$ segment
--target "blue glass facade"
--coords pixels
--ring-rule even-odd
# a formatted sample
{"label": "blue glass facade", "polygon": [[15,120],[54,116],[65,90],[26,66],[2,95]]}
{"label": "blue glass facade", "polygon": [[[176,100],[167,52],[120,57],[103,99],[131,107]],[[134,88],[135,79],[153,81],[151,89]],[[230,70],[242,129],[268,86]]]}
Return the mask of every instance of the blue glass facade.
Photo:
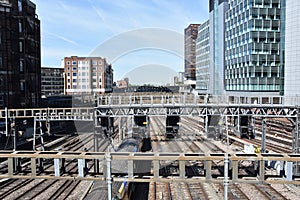
{"label": "blue glass facade", "polygon": [[280,53],[281,37],[280,33],[281,27],[281,0],[229,0],[229,9],[226,14],[226,40],[225,63],[225,89],[228,91],[279,91],[282,85],[281,81],[282,73],[280,62]]}

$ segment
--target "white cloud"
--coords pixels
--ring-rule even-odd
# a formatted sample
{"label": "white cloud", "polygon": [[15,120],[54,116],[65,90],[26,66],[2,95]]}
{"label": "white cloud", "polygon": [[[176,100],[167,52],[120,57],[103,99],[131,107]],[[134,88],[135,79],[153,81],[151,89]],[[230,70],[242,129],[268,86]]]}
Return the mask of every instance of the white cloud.
{"label": "white cloud", "polygon": [[[41,0],[32,0],[37,6],[38,14],[41,21],[42,33],[42,63],[47,66],[56,65],[63,57],[71,55],[78,55],[87,56],[94,48],[108,39],[125,32],[134,29],[146,28],[146,27],[167,29],[182,33],[184,28],[190,23],[203,22],[208,18],[208,0],[195,0],[191,1],[177,0],[87,0],[53,0],[49,1]],[[119,68],[115,65],[125,66],[121,63],[129,63],[135,66],[141,65],[139,59],[127,61],[127,56],[123,56],[120,62],[116,62],[114,67]],[[168,60],[169,64],[165,62],[163,64],[169,66],[174,66],[183,68],[183,62],[174,58],[175,62]],[[115,49],[119,48],[118,44],[110,48]],[[116,74],[120,73],[115,69]],[[100,56],[106,57],[105,54]],[[159,52],[157,57],[160,57]]]}

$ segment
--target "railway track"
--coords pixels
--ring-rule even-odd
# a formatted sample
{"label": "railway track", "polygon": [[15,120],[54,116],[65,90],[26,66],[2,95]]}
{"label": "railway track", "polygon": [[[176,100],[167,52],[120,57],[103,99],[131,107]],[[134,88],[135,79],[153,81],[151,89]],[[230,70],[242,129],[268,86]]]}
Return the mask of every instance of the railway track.
{"label": "railway track", "polygon": [[[224,151],[209,140],[205,140],[194,132],[203,129],[203,126],[199,123],[197,119],[187,117],[182,120],[181,132],[182,131],[181,137],[173,139],[168,139],[164,136],[165,128],[163,121],[166,118],[162,117],[154,117],[150,119],[150,132],[153,151],[160,152],[188,152],[211,153],[223,153]],[[10,182],[10,180],[0,186],[0,199],[41,199],[45,191],[49,192],[48,199],[67,199],[83,183],[79,181],[59,181],[53,180],[49,181],[41,180],[19,180],[19,182],[16,180]],[[207,190],[205,186],[211,184],[191,183],[167,183],[151,182],[149,188],[149,199],[208,199],[216,194],[213,193],[224,193],[222,190],[218,191]],[[89,135],[86,139],[79,139],[62,146],[61,150],[83,151],[89,144],[88,140],[92,140],[93,135]],[[230,185],[228,189],[230,199],[250,199],[238,185]],[[186,172],[187,176],[203,175],[199,168],[200,163],[188,163],[187,165]],[[265,185],[259,185],[262,190],[261,195],[264,193],[270,196],[265,199],[285,199],[285,197],[281,195],[281,197]],[[99,145],[101,147],[101,151],[105,151],[105,141],[101,141]],[[126,122],[127,127],[129,119],[122,120],[122,124]],[[28,185],[27,190],[20,189],[25,186],[24,185]],[[259,140],[249,140],[249,142],[259,142]],[[91,161],[89,164],[91,170],[93,168]],[[221,183],[218,187],[219,189],[224,187]],[[22,191],[22,193],[16,193],[16,191]],[[120,130],[115,127],[116,132]],[[15,196],[10,195],[15,192]],[[216,162],[214,166],[219,165]],[[44,167],[50,167],[50,164]],[[65,166],[69,168],[73,166]],[[266,143],[268,147],[270,144]],[[87,186],[85,190],[89,189]]]}
{"label": "railway track", "polygon": [[172,198],[171,192],[171,188],[169,183],[153,182],[152,187],[153,188],[152,191],[155,195],[154,196],[154,200],[171,200]]}
{"label": "railway track", "polygon": [[204,184],[198,183],[187,183],[187,185],[191,199],[193,200],[204,199],[209,199],[209,197],[203,185]]}
{"label": "railway track", "polygon": [[[247,200],[251,199],[237,186],[239,185],[233,184],[229,184],[228,187],[228,199],[231,200]],[[221,184],[216,184],[216,187],[222,192],[220,193],[224,193],[224,186]]]}
{"label": "railway track", "polygon": [[[64,190],[65,198],[71,194],[81,181],[72,182],[74,181],[45,180],[36,179],[24,180],[20,180],[9,180],[7,184],[2,184],[0,188],[0,199],[40,199],[46,191],[48,195],[47,199],[56,199],[57,195],[61,189],[63,192]],[[87,134],[85,135],[78,135],[79,138],[62,145],[63,150],[70,151],[74,151],[83,150],[89,145],[88,149],[92,149],[92,136]],[[77,162],[73,163],[71,160],[71,162],[66,162],[65,168],[69,168],[74,169],[75,173],[77,166]],[[54,165],[50,162],[44,165],[44,170],[53,169]],[[60,188],[60,190],[52,190],[53,188]],[[25,163],[23,167],[27,166]],[[63,172],[60,173],[63,175]]]}
{"label": "railway track", "polygon": [[266,197],[266,199],[274,200],[277,199],[275,200],[279,199],[277,200],[283,200],[288,199],[282,195],[282,194],[275,190],[272,186],[266,184],[260,185],[256,185],[255,183],[254,187],[255,185],[256,190],[260,192],[262,195]]}

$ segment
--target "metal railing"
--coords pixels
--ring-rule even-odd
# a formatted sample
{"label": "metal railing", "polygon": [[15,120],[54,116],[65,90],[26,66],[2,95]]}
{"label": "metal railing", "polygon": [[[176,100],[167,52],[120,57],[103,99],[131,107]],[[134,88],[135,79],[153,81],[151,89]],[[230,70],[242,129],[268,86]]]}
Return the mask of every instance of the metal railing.
{"label": "metal railing", "polygon": [[[231,183],[250,183],[295,184],[300,185],[300,179],[294,176],[289,175],[285,178],[279,175],[269,178],[265,170],[265,161],[277,161],[286,163],[291,163],[300,162],[300,154],[246,154],[240,153],[227,155],[222,153],[213,154],[183,153],[168,153],[164,152],[158,153],[141,153],[119,152],[62,152],[44,151],[40,152],[30,151],[0,151],[0,158],[8,161],[1,164],[8,167],[0,169],[0,179],[7,178],[20,178],[28,179],[37,178],[44,179],[101,180],[105,180],[108,178],[113,178],[113,181],[121,182],[125,180],[131,182],[150,182],[154,181],[173,182],[217,182],[221,183],[225,180],[222,174],[213,176],[212,167],[213,162],[217,161],[220,168],[225,168],[225,160],[232,164],[232,176],[227,180]],[[246,175],[239,173],[239,170],[241,161],[249,161],[259,163],[259,171],[256,177],[250,178]],[[189,161],[193,162],[204,163],[205,174],[188,177],[186,175],[186,168]],[[135,176],[142,171],[135,170],[133,163],[137,161],[149,161],[154,169],[148,172],[144,175]],[[95,173],[84,169],[84,163],[88,160],[95,160],[107,170],[100,173]],[[31,172],[22,173],[22,169],[15,171],[14,165],[21,162],[14,162],[14,159],[26,158],[30,160]],[[175,163],[178,162],[178,172],[171,175],[162,177],[159,170],[167,163]],[[66,172],[62,174],[60,170],[62,163],[74,162],[77,159],[78,167],[77,173]],[[53,170],[38,172],[39,165],[44,166],[40,162],[45,162],[49,163],[49,159],[53,161],[54,166]],[[127,166],[120,176],[120,172],[114,172],[114,165],[118,161],[126,161]],[[110,169],[106,168],[110,165]]]}

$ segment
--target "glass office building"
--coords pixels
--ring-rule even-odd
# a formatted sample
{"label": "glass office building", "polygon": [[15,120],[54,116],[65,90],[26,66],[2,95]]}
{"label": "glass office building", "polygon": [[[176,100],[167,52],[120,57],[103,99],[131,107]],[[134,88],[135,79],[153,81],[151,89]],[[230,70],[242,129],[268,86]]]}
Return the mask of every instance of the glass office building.
{"label": "glass office building", "polygon": [[224,83],[225,43],[225,14],[228,9],[228,0],[209,0],[209,20],[203,23],[198,30],[198,37],[197,41],[196,60],[196,90],[200,93],[206,93],[216,95],[223,95],[225,92]]}
{"label": "glass office building", "polygon": [[210,35],[209,28],[209,20],[208,20],[202,24],[198,27],[198,35],[196,43],[196,89],[198,93],[202,93],[207,94],[205,93],[212,94],[210,80],[210,76],[212,72],[210,70],[210,40],[209,33]]}
{"label": "glass office building", "polygon": [[300,1],[294,0],[286,0],[286,21],[285,26],[286,24],[285,35],[285,49],[283,52],[283,56],[285,60],[285,64],[284,91],[284,95],[287,97],[298,97],[299,99],[300,93],[300,65],[299,67],[300,59],[300,34],[299,36],[300,30]]}
{"label": "glass office building", "polygon": [[280,55],[281,37],[280,33],[281,27],[281,0],[229,0],[229,9],[226,13],[226,37],[225,66],[225,89],[228,91],[244,91],[261,92],[259,91],[279,92],[282,84],[281,79],[283,75],[280,63]]}

